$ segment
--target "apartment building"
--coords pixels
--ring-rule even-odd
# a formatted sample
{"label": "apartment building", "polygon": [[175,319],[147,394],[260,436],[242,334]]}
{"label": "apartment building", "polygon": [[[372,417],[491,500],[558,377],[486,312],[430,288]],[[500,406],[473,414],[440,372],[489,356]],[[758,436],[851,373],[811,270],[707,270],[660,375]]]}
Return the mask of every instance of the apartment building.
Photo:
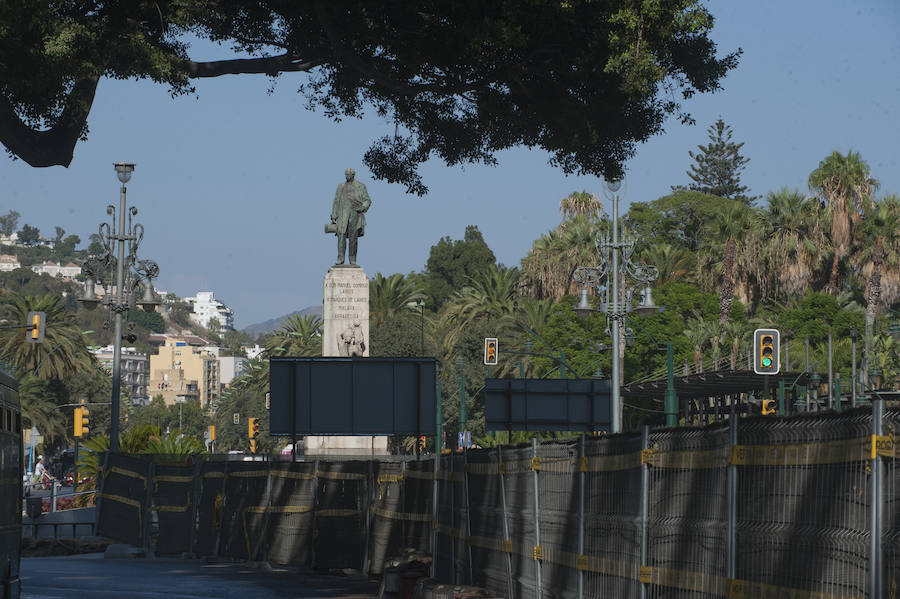
{"label": "apartment building", "polygon": [[53,276],[57,276],[68,279],[73,279],[82,273],[81,267],[71,262],[63,266],[58,262],[45,261],[41,264],[30,267],[36,274],[47,274]]}
{"label": "apartment building", "polygon": [[220,327],[218,331],[212,331],[218,334],[223,334],[228,331],[234,330],[234,314],[233,310],[222,302],[214,298],[214,293],[210,291],[197,292],[196,297],[188,297],[183,299],[192,306],[193,310],[191,317],[194,321],[207,328],[209,327],[210,320],[214,318],[219,322]]}
{"label": "apartment building", "polygon": [[190,399],[195,399],[201,402],[201,406],[208,407],[218,399],[220,393],[219,364],[217,356],[206,348],[206,340],[190,335],[181,336],[171,335],[150,335],[150,343],[158,347],[157,353],[150,356],[150,374],[148,390],[151,396],[162,395],[165,403],[169,405]]}
{"label": "apartment building", "polygon": [[4,272],[8,272],[22,267],[15,255],[4,254],[0,254],[0,271]]}
{"label": "apartment building", "polygon": [[[150,402],[147,388],[150,368],[149,363],[149,357],[145,354],[139,352],[133,347],[122,347],[120,364],[121,374],[121,386],[127,393],[133,405],[145,405]],[[109,345],[104,347],[96,348],[91,350],[98,360],[111,373],[114,353],[114,345]]]}

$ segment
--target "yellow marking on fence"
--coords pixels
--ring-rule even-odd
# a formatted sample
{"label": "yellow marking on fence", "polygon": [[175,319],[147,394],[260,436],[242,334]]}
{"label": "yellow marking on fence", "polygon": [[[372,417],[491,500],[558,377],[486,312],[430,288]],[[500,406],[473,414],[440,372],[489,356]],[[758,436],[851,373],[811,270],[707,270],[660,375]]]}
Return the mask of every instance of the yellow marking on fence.
{"label": "yellow marking on fence", "polygon": [[108,468],[106,472],[104,473],[104,477],[107,478],[112,474],[118,474],[124,476],[138,479],[144,482],[144,486],[146,487],[146,482],[147,477],[137,472],[119,467],[114,466]]}
{"label": "yellow marking on fence", "polygon": [[642,453],[638,452],[617,455],[585,457],[585,472],[602,472],[626,470],[639,467],[642,463]]}
{"label": "yellow marking on fence", "polygon": [[300,472],[296,472],[281,470],[273,470],[269,472],[273,477],[290,479],[301,480],[313,480],[317,477],[312,473]]}
{"label": "yellow marking on fence", "polygon": [[317,517],[342,517],[357,516],[361,513],[360,510],[348,509],[325,509],[323,510],[316,510],[315,513]]}
{"label": "yellow marking on fence", "polygon": [[294,514],[301,513],[308,513],[313,511],[313,507],[305,505],[291,505],[289,506],[249,506],[243,509],[245,512],[258,514],[271,513],[290,513]]}
{"label": "yellow marking on fence", "polygon": [[534,471],[539,471],[541,468],[541,458],[538,456],[536,456],[531,458],[531,470]]}
{"label": "yellow marking on fence", "polygon": [[503,544],[503,551],[507,553],[511,553],[512,551],[512,544],[510,540],[505,540]]}
{"label": "yellow marking on fence", "polygon": [[427,522],[431,522],[432,517],[430,513],[398,512],[372,506],[372,512],[376,515],[389,519],[410,521]]}
{"label": "yellow marking on fence", "polygon": [[533,553],[533,557],[535,561],[539,560],[543,560],[543,547],[539,545],[535,546],[534,545]]}
{"label": "yellow marking on fence", "polygon": [[651,464],[653,459],[654,449],[642,449],[640,453],[641,459],[641,464]]}
{"label": "yellow marking on fence", "polygon": [[812,443],[776,445],[739,445],[732,448],[731,460],[733,464],[744,466],[797,466],[831,464],[871,460],[871,439],[866,437],[852,439]]}
{"label": "yellow marking on fence", "polygon": [[186,483],[193,482],[195,476],[191,475],[164,475],[160,476],[154,476],[153,478],[154,482],[163,482],[182,483]]}
{"label": "yellow marking on fence", "polygon": [[587,470],[587,458],[582,456],[579,460],[579,471],[582,472],[586,472]]}
{"label": "yellow marking on fence", "polygon": [[402,483],[404,479],[404,474],[382,474],[377,477],[377,484],[392,483]]}
{"label": "yellow marking on fence", "polygon": [[498,466],[498,474],[502,476],[503,475],[505,474],[505,463],[503,462],[499,462],[497,468]]}
{"label": "yellow marking on fence", "polygon": [[252,478],[267,477],[270,471],[266,470],[249,470],[247,471],[241,471],[229,472],[227,475],[228,478]]}
{"label": "yellow marking on fence", "polygon": [[895,448],[893,435],[873,435],[871,438],[871,459],[875,459],[879,455],[886,457],[893,458],[895,457]]}
{"label": "yellow marking on fence", "polygon": [[335,480],[365,480],[368,475],[361,473],[355,473],[337,472],[317,470],[315,475],[319,478]]}
{"label": "yellow marking on fence", "polygon": [[150,508],[151,511],[166,512],[174,512],[178,513],[182,512],[186,512],[190,507],[189,505],[180,506],[162,505],[155,505]]}
{"label": "yellow marking on fence", "polygon": [[407,469],[405,472],[405,478],[411,478],[427,480],[434,480],[434,472],[431,470],[426,471],[422,471]]}
{"label": "yellow marking on fence", "polygon": [[225,478],[225,473],[221,471],[211,471],[209,472],[204,473],[200,476],[203,478]]}
{"label": "yellow marking on fence", "polygon": [[588,563],[587,562],[587,556],[582,554],[577,556],[577,569],[580,571],[586,571]]}
{"label": "yellow marking on fence", "polygon": [[720,448],[709,450],[679,451],[644,450],[650,451],[648,463],[657,468],[680,469],[705,469],[724,468],[728,466],[731,453],[730,446],[724,446]]}
{"label": "yellow marking on fence", "polygon": [[648,566],[640,566],[639,573],[639,581],[642,583],[647,584],[651,583],[652,579],[652,568]]}
{"label": "yellow marking on fence", "polygon": [[453,471],[439,470],[435,473],[435,477],[439,480],[444,480],[452,482],[464,482],[464,477],[463,473],[458,471]]}

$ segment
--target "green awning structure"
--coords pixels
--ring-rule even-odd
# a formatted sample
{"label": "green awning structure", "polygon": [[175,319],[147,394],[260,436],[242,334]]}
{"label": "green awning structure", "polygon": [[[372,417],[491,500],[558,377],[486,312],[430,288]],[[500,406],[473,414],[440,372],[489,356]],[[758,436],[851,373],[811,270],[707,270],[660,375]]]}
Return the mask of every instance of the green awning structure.
{"label": "green awning structure", "polygon": [[[698,398],[715,397],[745,393],[762,393],[765,387],[767,378],[770,391],[777,388],[780,380],[785,381],[785,387],[789,389],[793,385],[804,386],[808,383],[809,373],[801,372],[782,372],[776,375],[759,375],[750,370],[719,370],[708,372],[674,376],[674,387],[680,400]],[[622,386],[621,395],[627,399],[664,399],[667,383],[666,378],[632,383]]]}

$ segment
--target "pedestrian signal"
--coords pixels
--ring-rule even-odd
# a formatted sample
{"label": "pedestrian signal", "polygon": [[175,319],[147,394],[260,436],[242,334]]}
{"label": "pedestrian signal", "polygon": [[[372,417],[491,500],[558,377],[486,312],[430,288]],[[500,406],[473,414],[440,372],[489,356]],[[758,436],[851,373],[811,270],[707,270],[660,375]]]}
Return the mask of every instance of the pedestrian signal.
{"label": "pedestrian signal", "polygon": [[778,330],[772,329],[755,329],[753,339],[753,367],[756,374],[766,375],[769,374],[778,374],[780,367],[780,335]]}
{"label": "pedestrian signal", "polygon": [[46,322],[46,316],[45,312],[39,311],[32,311],[28,313],[27,320],[25,341],[31,343],[41,343],[44,341]]}
{"label": "pedestrian signal", "polygon": [[762,403],[762,414],[767,415],[776,413],[776,401],[772,399],[765,399]]}
{"label": "pedestrian signal", "polygon": [[485,338],[484,355],[484,365],[495,366],[498,362],[498,342],[497,338]]}

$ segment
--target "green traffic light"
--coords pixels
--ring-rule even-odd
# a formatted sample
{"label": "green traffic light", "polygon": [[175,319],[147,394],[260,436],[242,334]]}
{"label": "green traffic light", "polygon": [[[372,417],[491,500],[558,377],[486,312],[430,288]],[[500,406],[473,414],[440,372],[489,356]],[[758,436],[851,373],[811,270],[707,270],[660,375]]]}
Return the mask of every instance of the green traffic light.
{"label": "green traffic light", "polygon": [[762,364],[764,367],[768,367],[772,365],[772,359],[768,357],[764,357],[762,360]]}

